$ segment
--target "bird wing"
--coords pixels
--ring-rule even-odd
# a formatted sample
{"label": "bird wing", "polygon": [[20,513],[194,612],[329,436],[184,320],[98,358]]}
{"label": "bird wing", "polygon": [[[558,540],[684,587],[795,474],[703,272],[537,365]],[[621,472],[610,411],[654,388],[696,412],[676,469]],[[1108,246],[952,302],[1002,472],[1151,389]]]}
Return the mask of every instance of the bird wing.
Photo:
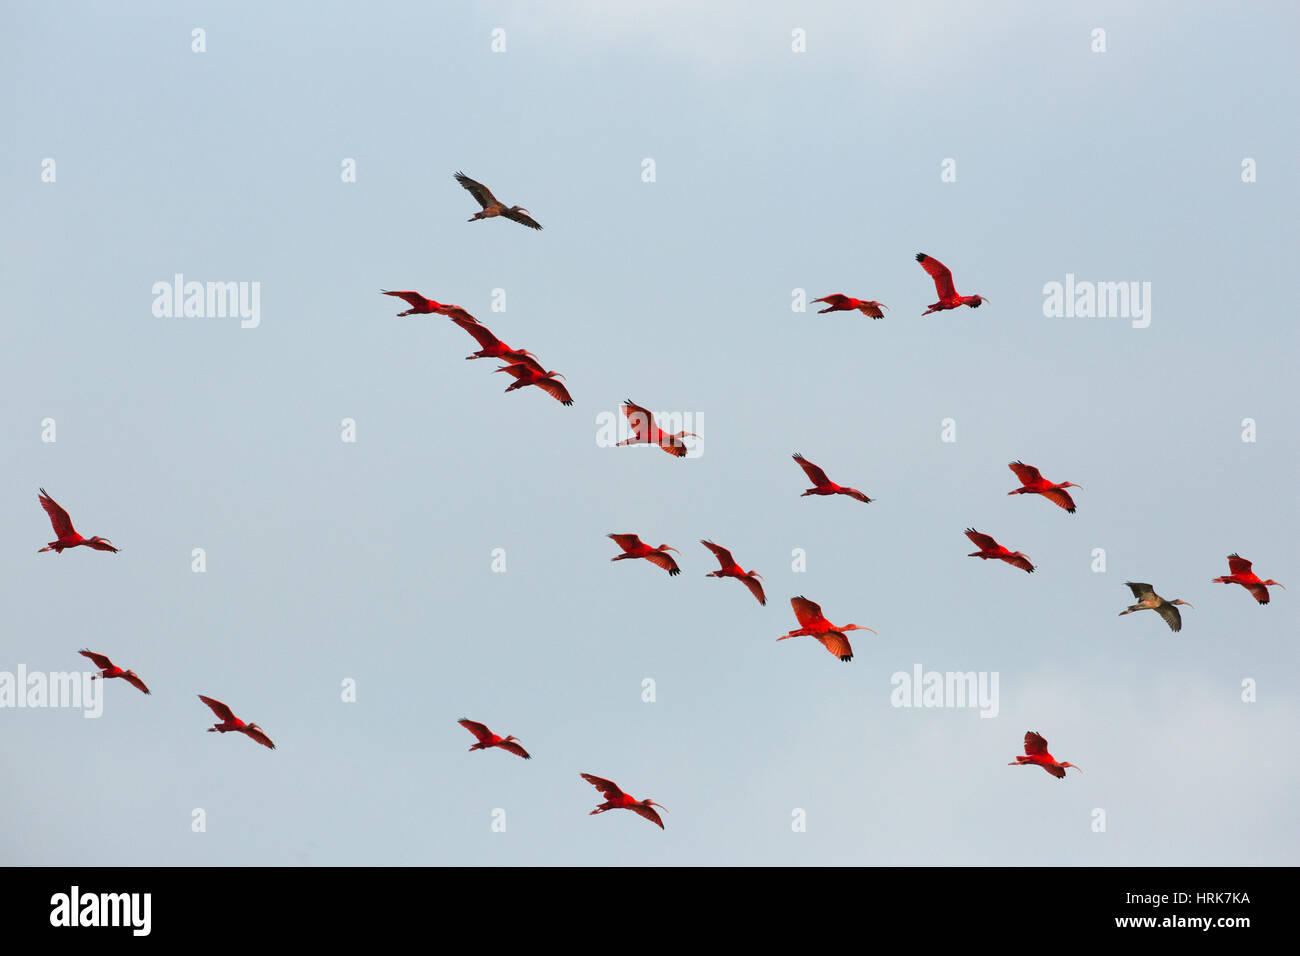
{"label": "bird wing", "polygon": [[750,574],[740,578],[740,579],[755,597],[761,605],[765,606],[766,602],[764,591],[760,582]]}
{"label": "bird wing", "polygon": [[853,656],[850,642],[844,633],[837,631],[830,631],[823,634],[816,635],[817,638],[827,650],[842,661],[851,661]]}
{"label": "bird wing", "polygon": [[673,557],[665,552],[653,552],[645,555],[646,559],[657,566],[669,572],[670,576],[680,573],[680,569]]}
{"label": "bird wing", "polygon": [[110,669],[114,666],[108,656],[98,653],[83,649],[79,651],[80,654],[90,659],[100,668],[106,670]]}
{"label": "bird wing", "polygon": [[835,306],[841,306],[850,301],[849,297],[843,294],[835,293],[813,301],[820,302]]}
{"label": "bird wing", "polygon": [[531,759],[530,754],[524,748],[514,741],[505,741],[498,745],[500,749],[504,749],[525,759]]}
{"label": "bird wing", "polygon": [[1047,753],[1048,745],[1047,741],[1041,735],[1036,732],[1030,731],[1025,734],[1024,741],[1025,754],[1032,756]]}
{"label": "bird wing", "polygon": [[1041,474],[1037,468],[1019,461],[1009,463],[1008,467],[1012,470],[1023,485],[1029,485],[1043,480]]}
{"label": "bird wing", "polygon": [[416,292],[412,291],[394,291],[380,290],[386,295],[398,297],[404,300],[410,305],[414,307],[423,307],[428,300],[423,296]]}
{"label": "bird wing", "polygon": [[634,549],[644,544],[637,534],[623,533],[625,534],[609,534],[608,537],[614,540],[625,552],[629,552]]}
{"label": "bird wing", "polygon": [[52,499],[42,487],[40,491],[39,501],[49,517],[57,538],[61,540],[78,536],[67,512]]}
{"label": "bird wing", "polygon": [[504,217],[516,222],[523,224],[528,227],[540,231],[543,227],[528,215],[522,212],[515,211],[511,209],[504,209],[501,214]]}
{"label": "bird wing", "polygon": [[863,313],[873,318],[879,319],[884,317],[883,308],[888,308],[881,303],[870,301],[865,303],[859,308]]}
{"label": "bird wing", "polygon": [[1228,561],[1232,575],[1247,574],[1251,573],[1252,562],[1241,557],[1235,553],[1228,556]]}
{"label": "bird wing", "polygon": [[461,172],[456,172],[455,177],[458,183],[468,191],[484,209],[498,202],[487,187],[469,178]]}
{"label": "bird wing", "polygon": [[791,604],[798,621],[803,627],[807,627],[816,622],[823,619],[822,611],[819,605],[800,595],[791,599]]}
{"label": "bird wing", "polygon": [[488,328],[471,317],[453,316],[452,322],[465,330],[485,349],[497,346],[506,347]]}
{"label": "bird wing", "polygon": [[1043,497],[1051,501],[1061,507],[1068,512],[1072,514],[1076,512],[1076,507],[1069,493],[1063,489],[1051,489],[1041,493]]}
{"label": "bird wing", "polygon": [[1181,629],[1181,617],[1178,608],[1171,604],[1163,604],[1155,609],[1165,621],[1173,632],[1179,632]]}
{"label": "bird wing", "polygon": [[1145,583],[1131,582],[1124,582],[1130,588],[1135,598],[1141,598],[1154,593],[1153,587],[1149,584]]}
{"label": "bird wing", "polygon": [[940,299],[952,298],[956,296],[955,288],[950,270],[939,261],[925,254],[918,253],[916,259],[934,280]]}
{"label": "bird wing", "polygon": [[807,460],[800,453],[796,453],[791,457],[798,463],[805,473],[815,486],[823,486],[831,483],[823,469]]}
{"label": "bird wing", "polygon": [[1262,605],[1268,604],[1270,599],[1269,595],[1268,588],[1261,583],[1256,583],[1243,586],[1254,596],[1258,603]]}
{"label": "bird wing", "polygon": [[627,807],[642,817],[656,824],[662,829],[664,828],[661,818],[654,808],[642,805],[632,805]]}
{"label": "bird wing", "polygon": [[504,366],[499,367],[495,371],[503,371],[509,374],[516,379],[520,379],[530,377],[537,370],[528,364],[523,362],[519,362]]}
{"label": "bird wing", "polygon": [[586,773],[581,773],[580,776],[585,780],[594,786],[605,796],[607,800],[614,801],[619,800],[625,795],[616,784],[609,780]]}
{"label": "bird wing", "polygon": [[865,503],[870,503],[872,500],[864,493],[856,489],[850,488],[842,489],[842,493],[848,496]]}
{"label": "bird wing", "polygon": [[1000,547],[994,538],[986,534],[979,532],[972,528],[968,528],[964,533],[973,543],[982,550],[988,551],[992,551],[996,550]]}
{"label": "bird wing", "polygon": [[[565,385],[556,379],[548,378],[543,379],[533,383],[566,406],[572,406],[573,402],[571,395]],[[524,362],[532,362],[529,358],[525,357]]]}
{"label": "bird wing", "polygon": [[137,676],[130,672],[128,672],[122,676],[128,682],[144,693],[149,694],[151,693],[143,681]]}
{"label": "bird wing", "polygon": [[1006,563],[1031,573],[1036,569],[1027,557],[1017,552],[1003,557],[1003,559]]}
{"label": "bird wing", "polygon": [[491,739],[493,735],[487,726],[482,723],[463,718],[458,720],[459,724],[470,732],[481,742],[485,742]]}
{"label": "bird wing", "polygon": [[477,319],[461,307],[454,305],[441,305],[436,311],[440,314],[450,317],[454,321],[457,319],[466,319],[477,324]]}
{"label": "bird wing", "polygon": [[227,705],[217,700],[202,695],[198,695],[200,700],[204,702],[214,713],[215,715],[223,721],[232,721],[236,719],[234,713]]}
{"label": "bird wing", "polygon": [[627,399],[621,408],[627,418],[635,436],[639,439],[645,440],[651,431],[658,429],[651,412]]}
{"label": "bird wing", "polygon": [[270,749],[275,749],[275,745],[267,735],[259,729],[255,728],[243,728],[242,731],[247,736],[261,745]]}
{"label": "bird wing", "polygon": [[688,454],[688,448],[681,438],[670,436],[665,436],[660,439],[659,445],[664,451],[676,457],[683,458]]}
{"label": "bird wing", "polygon": [[724,570],[736,565],[730,550],[715,544],[707,540],[701,540],[701,543],[711,551],[717,559]]}
{"label": "bird wing", "polygon": [[1047,772],[1055,777],[1062,778],[1066,776],[1065,768],[1056,765],[1042,764],[1043,767]]}

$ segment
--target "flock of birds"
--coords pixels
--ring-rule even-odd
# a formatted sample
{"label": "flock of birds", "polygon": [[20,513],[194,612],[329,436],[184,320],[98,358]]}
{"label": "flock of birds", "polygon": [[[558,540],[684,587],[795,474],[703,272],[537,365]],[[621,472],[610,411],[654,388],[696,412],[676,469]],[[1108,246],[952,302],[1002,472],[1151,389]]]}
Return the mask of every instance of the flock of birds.
{"label": "flock of birds", "polygon": [[[443,314],[474,338],[480,348],[466,359],[491,358],[506,363],[495,369],[514,378],[506,393],[534,385],[568,407],[574,402],[559,372],[546,370],[530,350],[510,348],[462,307],[440,303],[413,291],[380,291],[401,299],[410,307],[397,315]],[[854,655],[846,631],[873,629],[855,624],[834,625],[817,604],[801,595],[789,600],[799,627],[776,639],[781,641],[800,636],[814,637],[839,661],[850,662]],[[685,439],[699,436],[689,432],[667,433],[660,428],[651,411],[628,400],[621,406],[632,436],[617,445],[651,444],[680,459],[689,453]],[[40,552],[83,547],[116,553],[120,550],[102,536],[85,538],[76,531],[67,512],[42,488],[38,497],[57,535]],[[1017,460],[1008,465],[1021,484],[1008,495],[1039,495],[1072,515],[1077,509],[1068,489],[1082,487],[1072,482],[1050,483],[1037,468]],[[979,295],[961,296],[956,291],[950,269],[929,255],[917,254],[916,260],[934,281],[939,298],[922,315],[963,307],[979,308],[987,299]],[[468,222],[501,216],[536,230],[543,229],[522,206],[505,206],[484,186],[459,172],[454,177],[482,207]],[[665,543],[652,548],[633,533],[608,534],[622,552],[610,560],[644,559],[675,577],[682,571],[671,553],[682,553]],[[583,772],[581,776],[606,798],[591,814],[626,808],[663,828],[654,800],[636,800],[607,779]],[[1165,600],[1147,583],[1125,582],[1137,601],[1119,614],[1155,610],[1175,633],[1182,629],[1179,606],[1193,607],[1183,599]],[[744,584],[760,605],[767,605],[760,574],[742,567],[727,548],[708,540],[701,541],[721,565],[707,577],[732,578]],[[1211,579],[1215,583],[1242,585],[1261,606],[1270,603],[1269,586],[1284,587],[1272,579],[1262,580],[1252,571],[1252,563],[1235,553],[1228,556],[1230,574]],[[796,452],[793,457],[813,485],[800,496],[847,496],[865,504],[874,500],[860,490],[834,483],[823,469]],[[1030,574],[1036,569],[1026,554],[1003,547],[990,535],[969,527],[964,533],[977,548],[969,557],[999,560]],[[220,719],[208,732],[238,732],[272,750],[276,746],[256,723],[244,723],[227,705],[209,696],[197,696]],[[1023,756],[1017,756],[1011,766],[1039,766],[1062,780],[1071,763],[1056,761],[1039,732],[1026,732]],[[501,737],[481,723],[465,718],[457,721],[477,739],[470,751],[501,749],[527,760],[532,757],[513,735]],[[884,303],[834,293],[812,301],[828,305],[820,313],[855,310],[876,319],[883,318]],[[114,665],[107,655],[89,650],[79,651],[100,669],[91,679],[122,678],[147,695],[150,690],[134,672]]]}

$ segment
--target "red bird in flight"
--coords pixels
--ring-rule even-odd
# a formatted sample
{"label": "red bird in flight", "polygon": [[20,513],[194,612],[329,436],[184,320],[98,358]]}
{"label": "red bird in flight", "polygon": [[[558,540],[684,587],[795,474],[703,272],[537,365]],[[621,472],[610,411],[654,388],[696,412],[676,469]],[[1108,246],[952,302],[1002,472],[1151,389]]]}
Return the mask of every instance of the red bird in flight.
{"label": "red bird in flight", "polygon": [[380,290],[383,294],[401,298],[411,306],[408,310],[398,313],[398,317],[416,314],[440,314],[455,318],[461,318],[477,324],[477,320],[460,306],[444,304],[426,298],[414,291],[396,291]]}
{"label": "red bird in flight", "polygon": [[151,692],[141,679],[132,671],[123,669],[113,664],[106,655],[83,649],[78,653],[92,660],[101,671],[99,675],[92,675],[91,679],[104,678],[102,679],[122,678],[145,694],[150,694]]}
{"label": "red bird in flight", "polygon": [[828,495],[843,494],[868,504],[873,500],[857,489],[842,486],[831,482],[824,470],[806,459],[800,453],[796,453],[792,456],[816,487],[804,491],[801,496],[816,495],[824,496]]}
{"label": "red bird in flight", "polygon": [[994,538],[989,535],[981,533],[972,528],[968,528],[964,533],[979,550],[968,555],[986,560],[991,559],[997,559],[1030,573],[1034,573],[1035,567],[1023,553],[1010,551],[996,542]]}
{"label": "red bird in flight", "polygon": [[525,759],[531,759],[530,754],[517,742],[517,738],[512,735],[503,738],[495,734],[484,724],[463,718],[457,721],[463,727],[469,731],[476,737],[478,742],[469,748],[470,752],[496,747],[507,751]]}
{"label": "red bird in flight", "polygon": [[629,399],[623,404],[622,409],[629,422],[634,436],[617,443],[616,447],[637,444],[657,444],[664,452],[683,459],[688,453],[687,447],[681,439],[685,437],[699,437],[698,435],[684,431],[670,434],[663,431],[656,422],[652,413],[647,409],[635,404]]}
{"label": "red bird in flight", "polygon": [[1068,762],[1058,763],[1047,750],[1047,741],[1037,732],[1030,731],[1025,734],[1024,741],[1025,756],[1017,756],[1014,762],[1008,764],[1014,766],[1022,766],[1035,765],[1040,766],[1050,774],[1060,779],[1064,779],[1066,775],[1065,768],[1071,767],[1082,772],[1080,768]]}
{"label": "red bird in flight", "polygon": [[248,724],[236,717],[231,709],[225,704],[212,698],[201,695],[197,696],[211,709],[221,722],[208,729],[208,732],[218,732],[223,734],[229,732],[239,732],[244,734],[261,745],[270,749],[275,749],[275,745],[256,723]]}
{"label": "red bird in flight", "polygon": [[1262,581],[1252,570],[1252,562],[1245,559],[1234,553],[1227,557],[1232,574],[1212,579],[1212,583],[1239,584],[1252,594],[1260,605],[1267,605],[1270,601],[1268,586],[1286,587],[1271,579]]}
{"label": "red bird in flight", "polygon": [[826,303],[829,307],[818,311],[818,315],[831,312],[856,310],[874,319],[880,319],[884,317],[882,310],[889,308],[882,303],[870,300],[861,300],[836,293],[828,296],[812,300],[815,303]]}
{"label": "red bird in flight", "polygon": [[582,778],[597,788],[605,798],[605,802],[601,804],[588,815],[594,815],[615,809],[628,809],[664,829],[663,823],[659,815],[652,807],[657,806],[665,810],[664,806],[648,798],[642,801],[638,801],[626,794],[614,782],[586,773],[580,773]]}
{"label": "red bird in flight", "polygon": [[530,358],[536,360],[534,354],[524,349],[512,349],[500,340],[485,326],[470,317],[457,316],[451,320],[474,337],[481,347],[478,351],[466,357],[467,360],[483,358],[496,358],[505,360],[512,364],[522,362]]}
{"label": "red bird in flight", "polygon": [[494,372],[506,372],[516,380],[505,389],[506,393],[528,386],[536,386],[566,406],[573,406],[573,400],[566,386],[556,379],[565,377],[557,371],[546,371],[532,357],[526,357],[522,361],[495,369]]}
{"label": "red bird in flight", "polygon": [[1008,492],[1007,495],[1038,494],[1051,501],[1071,514],[1077,512],[1073,499],[1065,489],[1071,487],[1083,488],[1073,482],[1051,483],[1044,478],[1036,467],[1017,461],[1008,465],[1020,481],[1023,487]]}
{"label": "red bird in flight", "polygon": [[761,575],[753,571],[746,571],[737,564],[729,550],[708,540],[701,540],[701,543],[713,553],[721,565],[721,569],[710,573],[705,576],[721,578],[732,577],[742,582],[746,586],[761,605],[767,604],[762,586],[759,582]]}
{"label": "red bird in flight", "polygon": [[939,301],[929,306],[923,316],[938,311],[955,309],[964,305],[977,308],[988,299],[979,295],[961,296],[956,293],[951,272],[948,268],[937,260],[923,253],[918,253],[915,258],[930,276],[934,280],[939,297]]}
{"label": "red bird in flight", "polygon": [[45,490],[41,487],[38,500],[48,515],[56,535],[56,540],[39,549],[37,553],[53,550],[59,554],[65,549],[80,546],[85,546],[97,550],[115,552],[120,551],[107,539],[97,536],[87,539],[82,537],[75,529],[67,512],[52,499]]}
{"label": "red bird in flight", "polygon": [[821,610],[820,606],[802,596],[791,598],[792,607],[801,628],[776,639],[779,641],[799,636],[814,636],[834,656],[844,662],[853,660],[853,653],[849,640],[844,632],[852,630],[866,630],[876,633],[873,629],[852,624],[837,627],[827,620]]}
{"label": "red bird in flight", "polygon": [[668,572],[669,576],[680,575],[680,569],[675,560],[666,551],[672,551],[680,553],[678,550],[662,543],[658,548],[651,548],[640,540],[638,535],[629,533],[621,534],[610,534],[606,536],[613,539],[625,553],[612,558],[611,562],[633,558],[643,558]]}

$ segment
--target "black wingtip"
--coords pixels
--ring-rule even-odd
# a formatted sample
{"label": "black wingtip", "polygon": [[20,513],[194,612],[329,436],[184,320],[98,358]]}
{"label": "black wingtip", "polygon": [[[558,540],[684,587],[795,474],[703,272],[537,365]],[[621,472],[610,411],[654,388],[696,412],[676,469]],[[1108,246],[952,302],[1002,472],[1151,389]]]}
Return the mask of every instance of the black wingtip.
{"label": "black wingtip", "polygon": [[923,262],[928,256],[923,253],[917,253],[915,257],[917,262]]}

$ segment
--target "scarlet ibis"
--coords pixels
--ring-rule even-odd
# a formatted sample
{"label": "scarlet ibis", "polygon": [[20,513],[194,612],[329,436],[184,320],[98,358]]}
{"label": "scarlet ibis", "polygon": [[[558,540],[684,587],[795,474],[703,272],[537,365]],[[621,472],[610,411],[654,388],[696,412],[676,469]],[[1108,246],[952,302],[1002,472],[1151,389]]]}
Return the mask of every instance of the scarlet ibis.
{"label": "scarlet ibis", "polygon": [[688,451],[686,444],[681,440],[685,437],[700,437],[694,433],[684,431],[668,434],[660,428],[649,410],[634,403],[629,399],[621,406],[633,432],[633,437],[617,443],[617,446],[640,444],[657,444],[665,452],[680,458],[686,457]]}
{"label": "scarlet ibis", "polygon": [[597,788],[605,798],[605,802],[601,804],[588,815],[594,815],[615,809],[627,809],[665,829],[659,814],[651,807],[657,806],[665,810],[664,806],[648,798],[639,802],[622,791],[615,783],[588,773],[580,773],[582,778]]}
{"label": "scarlet ibis", "polygon": [[1063,489],[1070,487],[1083,487],[1072,482],[1052,483],[1047,481],[1036,467],[1017,461],[1008,465],[1020,481],[1023,487],[1008,492],[1008,495],[1039,494],[1073,515],[1077,510],[1070,494]]}
{"label": "scarlet ibis", "polygon": [[455,305],[443,304],[427,298],[414,291],[393,291],[381,290],[382,294],[398,297],[407,302],[412,307],[396,315],[400,317],[415,314],[440,314],[469,321],[477,324],[477,320],[461,307]]}
{"label": "scarlet ibis", "polygon": [[132,671],[123,669],[113,664],[106,655],[83,649],[78,653],[92,660],[101,671],[99,675],[92,675],[91,679],[102,678],[106,679],[117,678],[122,678],[145,694],[150,694],[151,692],[141,679]]}
{"label": "scarlet ibis", "polygon": [[461,172],[456,172],[455,178],[474,198],[483,209],[470,218],[469,222],[498,216],[502,216],[536,230],[541,230],[542,226],[528,215],[529,210],[519,206],[507,207],[495,198],[485,186],[469,178]]}
{"label": "scarlet ibis", "polygon": [[680,575],[680,569],[676,562],[666,551],[681,552],[663,543],[657,548],[651,548],[640,540],[638,535],[629,533],[619,534],[610,534],[606,535],[616,542],[625,553],[612,558],[611,562],[633,558],[644,558],[659,567],[668,571],[669,576]]}
{"label": "scarlet ibis", "polygon": [[469,360],[483,358],[498,358],[514,364],[530,358],[537,358],[526,349],[511,349],[500,340],[485,326],[473,319],[457,316],[451,320],[473,336],[482,348],[465,358]]}
{"label": "scarlet ibis", "polygon": [[873,500],[857,489],[842,486],[830,481],[824,470],[806,459],[799,453],[795,453],[792,457],[801,467],[809,479],[814,483],[815,487],[804,491],[801,496],[816,495],[828,495],[843,494],[868,504]]}
{"label": "scarlet ibis", "polygon": [[856,310],[875,319],[880,319],[884,317],[882,309],[889,309],[882,303],[870,300],[861,300],[836,293],[812,301],[816,303],[826,303],[829,307],[818,311],[818,315],[831,312]]}
{"label": "scarlet ibis", "polygon": [[494,372],[505,372],[517,379],[504,390],[508,392],[528,386],[535,386],[543,390],[566,406],[573,406],[573,401],[571,395],[565,385],[555,379],[565,377],[556,371],[544,371],[536,361],[530,357],[525,357],[522,361],[498,368]]}
{"label": "scarlet ibis", "polygon": [[241,732],[258,743],[270,749],[275,749],[275,745],[256,723],[248,724],[236,717],[231,709],[225,704],[212,698],[201,695],[197,696],[211,709],[221,722],[208,729],[209,732],[218,732],[223,734],[229,732]]}
{"label": "scarlet ibis", "polygon": [[1040,766],[1050,774],[1060,779],[1064,779],[1066,775],[1065,768],[1071,767],[1082,772],[1080,768],[1068,762],[1058,763],[1047,750],[1048,742],[1037,732],[1030,731],[1025,734],[1024,741],[1025,756],[1017,756],[1014,762],[1008,764],[1014,766],[1022,766],[1035,765]]}
{"label": "scarlet ibis", "polygon": [[999,544],[991,536],[979,532],[972,528],[968,528],[964,533],[980,550],[968,555],[986,560],[991,559],[998,559],[1032,574],[1036,568],[1022,552],[1012,552]]}
{"label": "scarlet ibis", "polygon": [[708,540],[701,540],[701,543],[711,551],[719,561],[721,569],[710,573],[705,576],[721,578],[732,577],[742,582],[746,586],[761,605],[767,604],[762,586],[759,582],[761,575],[753,571],[746,571],[737,564],[729,550]]}
{"label": "scarlet ibis", "polygon": [[964,305],[977,309],[987,298],[979,295],[961,296],[956,293],[951,272],[948,268],[934,258],[919,252],[915,258],[930,276],[934,280],[939,297],[939,301],[929,306],[923,316],[937,311],[955,309]]}
{"label": "scarlet ibis", "polygon": [[1271,601],[1267,586],[1277,586],[1286,589],[1283,585],[1271,579],[1263,581],[1251,570],[1253,563],[1234,553],[1227,557],[1230,567],[1231,575],[1214,578],[1212,583],[1239,584],[1251,593],[1260,605],[1266,605]]}
{"label": "scarlet ibis", "polygon": [[97,550],[115,552],[119,551],[108,539],[98,536],[85,539],[75,529],[67,512],[51,498],[45,490],[41,488],[38,500],[48,515],[56,535],[56,540],[39,549],[37,553],[53,550],[60,554],[65,549],[80,546],[84,546]]}
{"label": "scarlet ibis", "polygon": [[474,735],[478,742],[469,748],[470,752],[496,747],[503,749],[525,759],[531,759],[530,754],[517,742],[517,738],[512,735],[503,738],[495,734],[484,724],[463,718],[457,722]]}
{"label": "scarlet ibis", "polygon": [[1143,609],[1152,609],[1162,617],[1172,631],[1177,632],[1181,630],[1181,617],[1176,605],[1195,606],[1180,599],[1168,601],[1156,594],[1149,583],[1125,582],[1138,602],[1121,611],[1119,617]]}
{"label": "scarlet ibis", "polygon": [[873,629],[852,624],[841,626],[834,625],[825,618],[819,605],[800,595],[791,599],[792,608],[801,627],[776,639],[779,641],[799,636],[814,636],[833,655],[845,663],[853,660],[853,652],[849,640],[844,632],[852,630],[866,630],[876,633]]}

